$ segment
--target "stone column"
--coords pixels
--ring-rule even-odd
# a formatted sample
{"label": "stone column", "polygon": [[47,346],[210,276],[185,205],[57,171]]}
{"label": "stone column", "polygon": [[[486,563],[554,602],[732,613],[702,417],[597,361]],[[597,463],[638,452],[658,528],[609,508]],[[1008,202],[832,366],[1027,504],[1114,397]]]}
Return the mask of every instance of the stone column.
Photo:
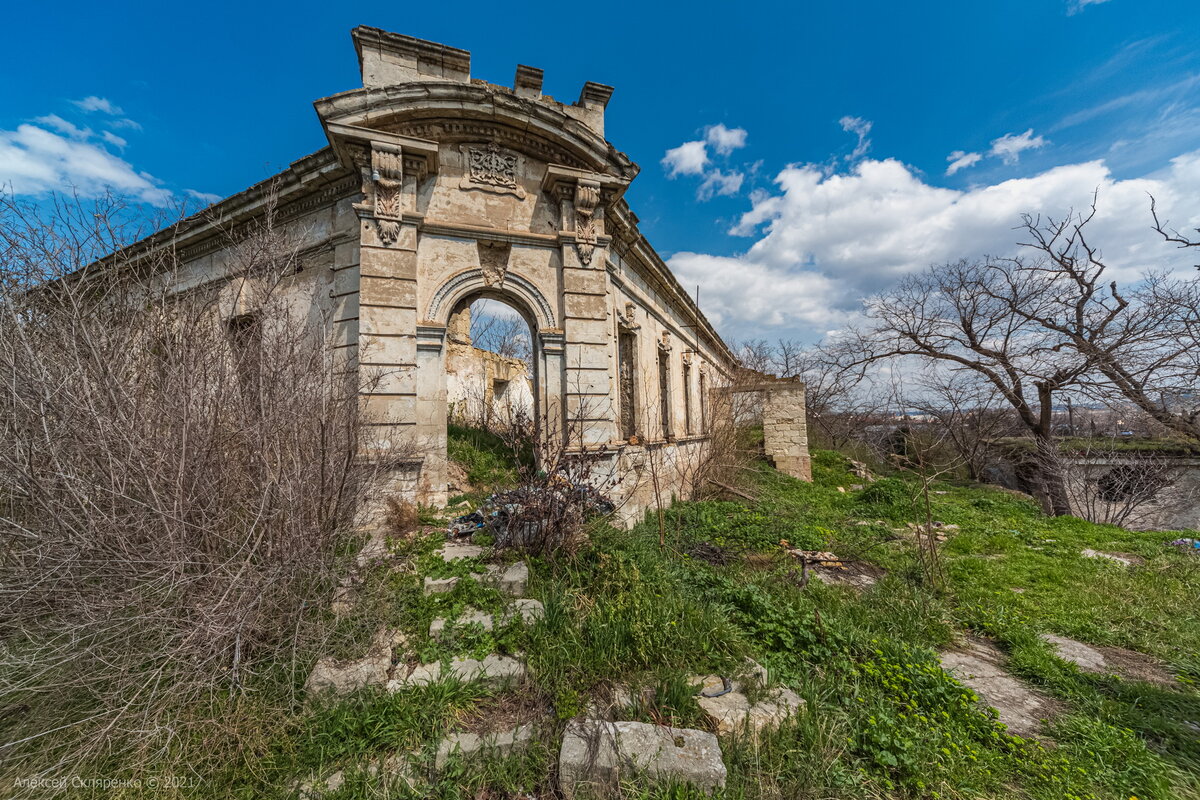
{"label": "stone column", "polygon": [[765,455],[775,468],[787,474],[805,481],[811,481],[811,460],[808,449],[806,422],[805,387],[801,382],[782,382],[763,386],[763,423]]}
{"label": "stone column", "polygon": [[608,312],[607,238],[603,236],[602,186],[598,177],[583,175],[556,183],[555,191],[561,207],[562,311],[566,347],[563,366],[563,389],[565,404],[565,431],[571,448],[590,447],[617,441],[615,384],[613,379],[615,343],[613,329]]}

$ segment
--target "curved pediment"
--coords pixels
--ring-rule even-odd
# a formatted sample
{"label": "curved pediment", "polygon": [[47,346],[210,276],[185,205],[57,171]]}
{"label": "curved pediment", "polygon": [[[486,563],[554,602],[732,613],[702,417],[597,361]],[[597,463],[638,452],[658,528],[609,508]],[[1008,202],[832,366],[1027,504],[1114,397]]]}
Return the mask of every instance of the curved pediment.
{"label": "curved pediment", "polygon": [[315,106],[326,128],[343,125],[442,144],[492,142],[536,160],[610,175],[627,181],[636,176],[639,167],[579,119],[564,111],[561,103],[517,96],[483,82],[468,84],[428,81],[378,88],[359,89],[316,101]]}

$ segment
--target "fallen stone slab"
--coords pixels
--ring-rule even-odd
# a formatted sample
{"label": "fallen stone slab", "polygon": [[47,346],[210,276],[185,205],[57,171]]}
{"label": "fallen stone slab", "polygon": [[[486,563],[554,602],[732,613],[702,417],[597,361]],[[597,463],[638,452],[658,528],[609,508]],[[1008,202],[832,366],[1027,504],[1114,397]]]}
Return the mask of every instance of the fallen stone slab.
{"label": "fallen stone slab", "polygon": [[[417,778],[413,775],[407,756],[395,754],[381,760],[373,759],[361,767],[362,773],[377,783],[381,783],[388,788],[398,788],[402,786],[411,790],[417,786]],[[297,794],[300,800],[318,800],[339,791],[345,784],[347,773],[354,768],[338,770],[323,777],[314,777],[298,785]]]}
{"label": "fallen stone slab", "polygon": [[341,661],[327,657],[319,658],[306,682],[306,690],[310,692],[329,690],[338,695],[349,693],[367,686],[386,684],[392,667],[394,651],[402,649],[406,640],[401,632],[381,629],[374,638],[366,655],[361,658]]}
{"label": "fallen stone slab", "polygon": [[442,618],[435,618],[430,624],[429,635],[433,638],[439,638],[451,624],[458,628],[474,624],[480,625],[485,630],[492,630],[494,626],[493,616],[476,609],[466,608],[460,616],[453,620]]}
{"label": "fallen stone slab", "polygon": [[1027,738],[1037,737],[1042,720],[1052,716],[1056,710],[1051,700],[1008,673],[1003,667],[1004,655],[991,644],[979,639],[969,639],[964,649],[944,651],[939,656],[943,668],[962,684],[975,692],[985,704],[996,709],[999,721],[1007,727],[1010,733]]}
{"label": "fallen stone slab", "polygon": [[525,678],[526,670],[524,663],[517,658],[492,654],[482,660],[468,659],[452,659],[448,668],[443,669],[441,662],[419,665],[403,678],[394,678],[386,684],[388,691],[398,691],[408,687],[429,685],[445,678],[462,682],[481,681],[486,685],[499,688],[520,682]]}
{"label": "fallen stone slab", "polygon": [[485,552],[485,547],[470,544],[456,543],[449,543],[436,552],[445,562],[451,562],[463,559],[482,557]]}
{"label": "fallen stone slab", "polygon": [[482,580],[483,584],[515,597],[523,595],[528,588],[529,571],[526,562],[518,562],[504,567],[497,565],[491,566]]}
{"label": "fallen stone slab", "polygon": [[699,696],[697,703],[720,735],[740,735],[746,733],[754,736],[777,727],[804,708],[806,702],[790,689],[782,687],[765,691],[765,696],[752,703],[740,684],[734,682],[732,691],[715,697]]}
{"label": "fallen stone slab", "polygon": [[435,760],[435,770],[442,771],[451,757],[457,755],[468,758],[480,755],[506,755],[530,743],[534,735],[533,726],[525,725],[507,731],[485,734],[459,733],[450,735],[440,743]]}
{"label": "fallen stone slab", "polygon": [[1142,681],[1170,688],[1176,684],[1175,677],[1155,658],[1139,652],[1118,647],[1092,645],[1055,634],[1045,633],[1039,636],[1052,647],[1059,658],[1073,663],[1082,671],[1095,674],[1117,675],[1127,680]]}
{"label": "fallen stone slab", "polygon": [[602,796],[616,795],[620,790],[620,782],[629,780],[687,783],[708,793],[724,786],[727,772],[716,736],[708,732],[659,726],[636,722],[608,722],[597,720],[579,720],[569,725],[564,735],[559,760],[559,788],[566,800],[573,800],[579,790]]}
{"label": "fallen stone slab", "polygon": [[1050,644],[1058,657],[1075,664],[1083,671],[1098,673],[1105,673],[1109,671],[1106,661],[1102,653],[1094,648],[1084,643],[1054,634],[1044,633],[1039,637]]}
{"label": "fallen stone slab", "polygon": [[531,625],[544,617],[545,613],[543,604],[540,601],[532,599],[519,599],[513,602],[513,611],[511,616],[515,616],[519,615],[525,624]]}

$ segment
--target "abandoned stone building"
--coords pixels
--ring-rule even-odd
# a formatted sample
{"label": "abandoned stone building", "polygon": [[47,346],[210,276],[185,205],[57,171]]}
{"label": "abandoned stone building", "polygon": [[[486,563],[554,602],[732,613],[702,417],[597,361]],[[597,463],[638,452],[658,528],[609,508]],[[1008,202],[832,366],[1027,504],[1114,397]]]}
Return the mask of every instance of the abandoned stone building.
{"label": "abandoned stone building", "polygon": [[[417,443],[419,454],[388,486],[431,506],[446,502],[448,367],[458,372],[448,332],[459,315],[481,297],[502,301],[518,311],[531,331],[530,413],[542,430],[594,455],[598,473],[632,513],[649,503],[645,482],[637,479],[649,452],[662,457],[660,481],[670,494],[684,494],[687,477],[675,466],[697,457],[705,445],[714,391],[729,385],[736,367],[734,356],[641,232],[623,196],[639,168],[605,138],[605,111],[614,89],[587,81],[575,103],[560,102],[542,92],[543,70],[521,65],[510,88],[471,77],[469,52],[369,27],[352,31],[363,86],[314,102],[329,145],[294,162],[278,175],[216,204],[172,229],[172,244],[182,256],[189,283],[224,284],[224,314],[231,318],[257,313],[233,269],[221,231],[273,208],[280,222],[304,236],[303,269],[287,285],[297,303],[310,303],[313,322],[332,326],[336,345],[352,358],[364,379],[364,405],[379,449],[401,440]],[[781,430],[786,429],[784,468],[799,475],[807,472],[802,386],[790,384]]]}

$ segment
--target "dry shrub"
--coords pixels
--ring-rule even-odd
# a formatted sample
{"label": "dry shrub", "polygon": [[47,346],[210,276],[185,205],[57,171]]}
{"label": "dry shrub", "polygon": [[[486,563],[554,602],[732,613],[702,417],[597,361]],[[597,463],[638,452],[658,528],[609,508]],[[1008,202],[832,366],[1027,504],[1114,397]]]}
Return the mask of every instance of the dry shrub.
{"label": "dry shrub", "polygon": [[386,506],[385,517],[385,526],[387,531],[393,538],[400,539],[410,538],[419,526],[419,511],[413,503],[394,497],[388,497],[385,502]]}
{"label": "dry shrub", "polygon": [[359,460],[358,380],[331,348],[314,299],[281,294],[299,270],[299,237],[275,226],[272,212],[231,239],[229,253],[254,313],[228,319],[216,290],[173,291],[181,277],[168,247],[131,262],[126,253],[78,274],[78,268],[126,243],[116,204],[91,208],[60,206],[52,219],[0,197],[0,238],[8,281],[0,291],[0,570],[0,691],[5,699],[0,717],[0,775],[60,774],[105,757],[134,773],[216,735],[217,725],[236,731],[237,719],[216,719],[203,709],[234,708],[268,665],[296,680],[304,655],[304,616],[325,603],[335,583],[335,551],[370,472]]}

